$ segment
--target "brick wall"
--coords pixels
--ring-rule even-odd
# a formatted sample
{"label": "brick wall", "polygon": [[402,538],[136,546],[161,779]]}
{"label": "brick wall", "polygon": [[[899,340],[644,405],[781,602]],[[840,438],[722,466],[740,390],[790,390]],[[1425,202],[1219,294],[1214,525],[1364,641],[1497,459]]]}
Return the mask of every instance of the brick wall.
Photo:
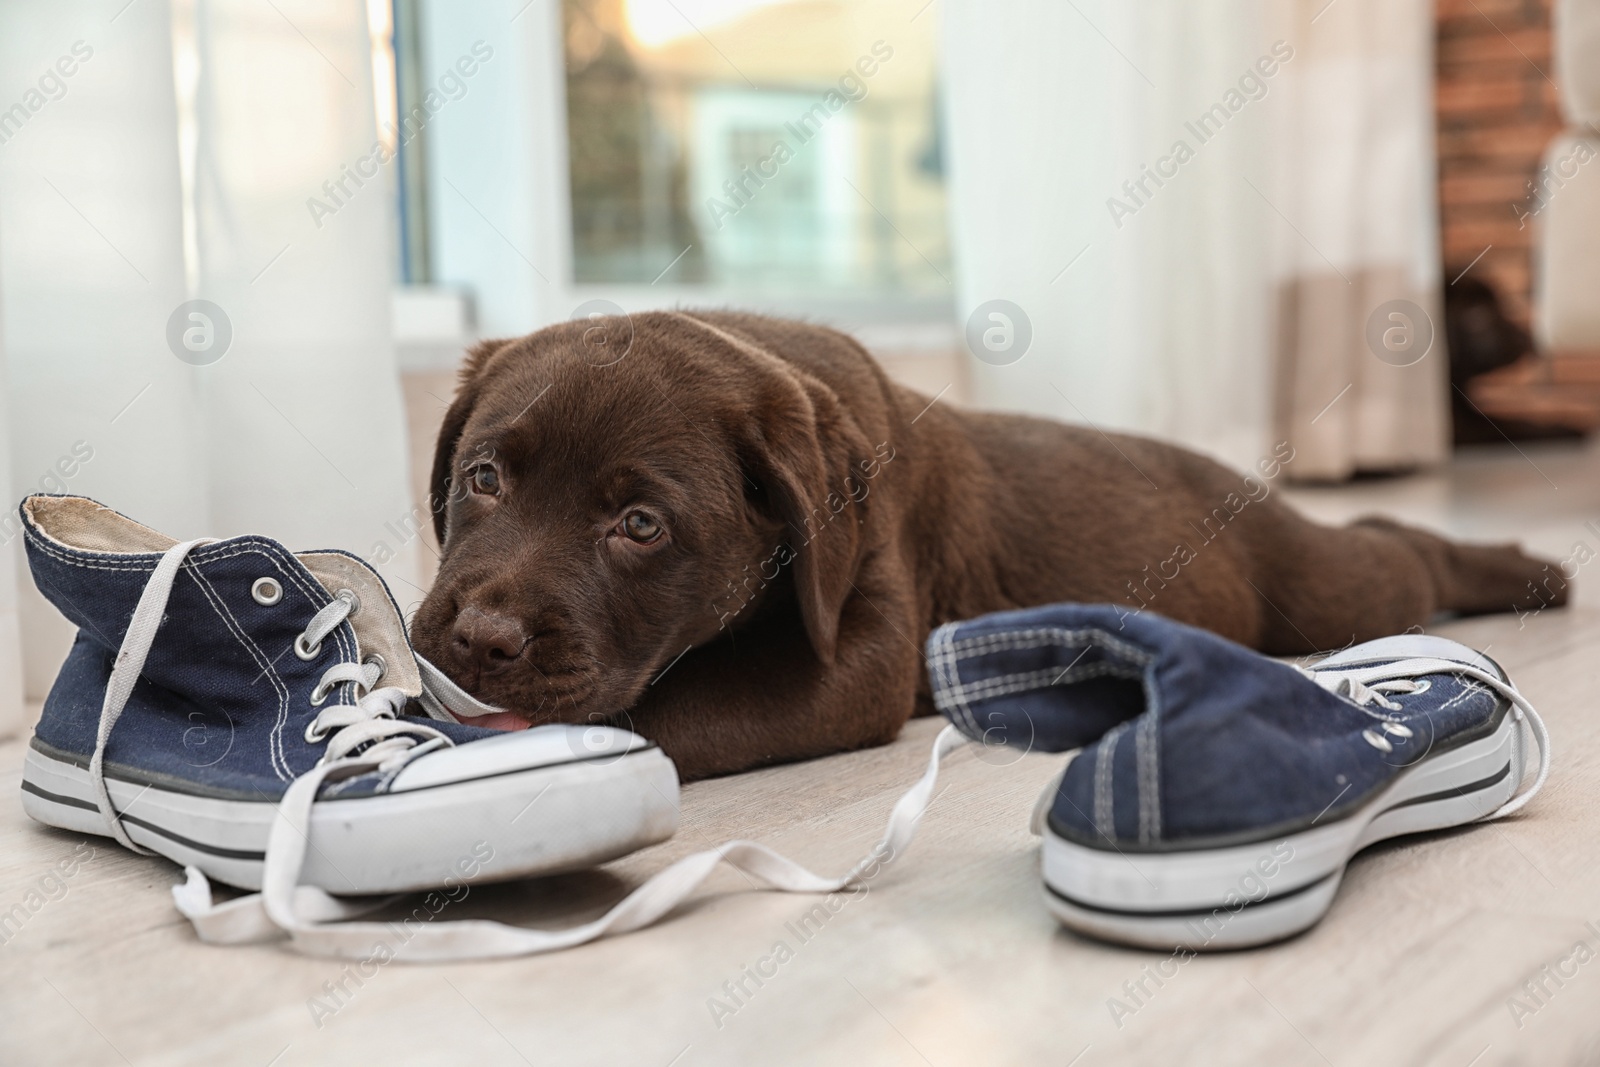
{"label": "brick wall", "polygon": [[1550,34],[1550,0],[1437,0],[1437,107],[1440,198],[1444,259],[1449,281],[1487,246],[1493,245],[1472,270],[1499,289],[1511,316],[1526,326],[1529,316],[1531,225],[1522,228],[1517,215],[1527,209],[1527,184],[1540,164],[1544,148],[1563,125],[1555,88],[1545,75],[1553,77]]}

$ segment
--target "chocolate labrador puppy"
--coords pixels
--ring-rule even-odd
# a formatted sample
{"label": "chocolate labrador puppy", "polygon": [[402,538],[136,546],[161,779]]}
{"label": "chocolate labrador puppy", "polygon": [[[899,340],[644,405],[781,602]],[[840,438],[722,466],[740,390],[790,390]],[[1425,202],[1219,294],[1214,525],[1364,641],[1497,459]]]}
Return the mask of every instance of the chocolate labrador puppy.
{"label": "chocolate labrador puppy", "polygon": [[852,338],[819,326],[734,313],[658,313],[560,324],[519,339],[481,343],[469,353],[437,444],[431,487],[443,565],[414,622],[416,647],[470,692],[531,722],[615,722],[658,742],[690,779],[889,742],[913,713],[932,711],[921,646],[935,625],[992,611],[1059,601],[1111,602],[1196,624],[1271,654],[1301,654],[1407,630],[1443,612],[1476,613],[1566,602],[1566,586],[1555,569],[1508,546],[1469,546],[1377,518],[1338,529],[1311,523],[1268,494],[1268,482],[1293,455],[1286,444],[1246,477],[1174,445],[1029,417],[957,411],[892,382]]}

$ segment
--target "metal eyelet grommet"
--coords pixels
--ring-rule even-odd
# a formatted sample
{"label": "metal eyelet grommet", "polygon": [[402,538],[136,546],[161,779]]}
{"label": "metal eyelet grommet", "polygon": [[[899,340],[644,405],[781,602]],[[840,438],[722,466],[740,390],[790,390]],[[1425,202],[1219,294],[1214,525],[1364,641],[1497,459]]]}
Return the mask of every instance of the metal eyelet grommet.
{"label": "metal eyelet grommet", "polygon": [[309,700],[310,705],[315,707],[320,706],[326,701],[329,690],[320,685],[313,690]]}
{"label": "metal eyelet grommet", "polygon": [[326,735],[316,729],[315,718],[308,725],[303,736],[308,743],[315,744],[322,742]]}
{"label": "metal eyelet grommet", "polygon": [[336,594],[336,598],[347,600],[351,606],[347,617],[352,617],[359,613],[361,605],[360,599],[352,590],[346,589],[340,589]]}
{"label": "metal eyelet grommet", "polygon": [[378,679],[382,678],[386,672],[386,662],[382,656],[376,653],[370,653],[363,658],[363,663],[376,665],[378,669]]}
{"label": "metal eyelet grommet", "polygon": [[1362,736],[1371,746],[1385,753],[1393,752],[1393,747],[1388,739],[1370,729],[1363,731]]}
{"label": "metal eyelet grommet", "polygon": [[259,604],[266,606],[271,606],[281,602],[283,594],[283,588],[278,581],[270,577],[261,577],[254,582],[251,588],[252,597]]}
{"label": "metal eyelet grommet", "polygon": [[1410,692],[1413,695],[1427,692],[1431,687],[1432,683],[1430,679],[1425,678],[1415,682],[1415,688]]}
{"label": "metal eyelet grommet", "polygon": [[322,648],[320,642],[315,646],[307,646],[305,634],[303,633],[296,636],[293,648],[297,657],[304,661],[314,660]]}
{"label": "metal eyelet grommet", "polygon": [[1383,731],[1390,735],[1404,739],[1408,739],[1413,736],[1413,732],[1409,727],[1402,723],[1391,721],[1386,721],[1381,724]]}

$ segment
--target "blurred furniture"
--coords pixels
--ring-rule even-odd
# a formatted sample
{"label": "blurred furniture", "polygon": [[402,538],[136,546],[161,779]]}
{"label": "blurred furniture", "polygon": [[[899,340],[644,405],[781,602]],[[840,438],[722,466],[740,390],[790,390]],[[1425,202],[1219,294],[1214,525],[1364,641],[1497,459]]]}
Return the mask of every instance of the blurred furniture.
{"label": "blurred furniture", "polygon": [[1454,438],[1456,445],[1581,436],[1600,426],[1600,395],[1573,388],[1566,370],[1585,367],[1581,361],[1565,360],[1558,363],[1535,355],[1531,334],[1508,316],[1495,283],[1458,270],[1459,277],[1445,288],[1446,328],[1450,355]]}
{"label": "blurred furniture", "polygon": [[1472,409],[1493,424],[1474,436],[1458,435],[1458,443],[1491,442],[1586,435],[1600,427],[1600,360],[1589,357],[1552,358],[1528,357],[1504,368],[1482,375],[1465,388]]}

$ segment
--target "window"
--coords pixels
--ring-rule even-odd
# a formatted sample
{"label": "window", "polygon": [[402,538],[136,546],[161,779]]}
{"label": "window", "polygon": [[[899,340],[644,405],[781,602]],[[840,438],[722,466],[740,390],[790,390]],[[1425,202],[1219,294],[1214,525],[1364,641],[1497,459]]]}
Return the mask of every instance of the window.
{"label": "window", "polygon": [[949,295],[944,188],[938,136],[935,52],[938,8],[896,0],[563,0],[574,282],[580,285],[697,284],[749,294],[923,298]]}

